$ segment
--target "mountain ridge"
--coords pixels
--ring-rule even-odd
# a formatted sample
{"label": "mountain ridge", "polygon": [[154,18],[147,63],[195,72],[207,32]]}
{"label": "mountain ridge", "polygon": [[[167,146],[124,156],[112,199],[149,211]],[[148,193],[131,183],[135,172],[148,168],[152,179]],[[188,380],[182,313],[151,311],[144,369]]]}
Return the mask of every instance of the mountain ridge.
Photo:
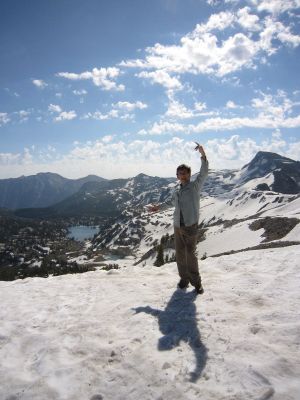
{"label": "mountain ridge", "polygon": [[46,207],[56,203],[78,191],[83,184],[92,181],[98,182],[105,181],[105,179],[94,175],[89,175],[83,178],[73,179],[66,178],[58,174],[49,172],[40,172],[35,175],[23,176],[16,178],[0,179],[0,207],[12,209],[23,208],[42,207]]}
{"label": "mountain ridge", "polygon": [[[79,188],[69,195],[46,207],[20,208],[16,211],[16,215],[34,218],[43,218],[87,215],[114,216],[121,214],[127,208],[140,209],[150,203],[160,203],[170,198],[174,186],[176,182],[176,178],[168,178],[154,177],[141,173],[131,178],[121,178],[110,180],[100,178],[96,182],[94,176],[89,176],[76,181]],[[233,190],[255,190],[263,192],[271,191],[286,194],[300,194],[300,163],[275,153],[263,152],[258,152],[253,159],[239,170],[211,170],[203,188],[203,194],[214,196],[226,195]]]}

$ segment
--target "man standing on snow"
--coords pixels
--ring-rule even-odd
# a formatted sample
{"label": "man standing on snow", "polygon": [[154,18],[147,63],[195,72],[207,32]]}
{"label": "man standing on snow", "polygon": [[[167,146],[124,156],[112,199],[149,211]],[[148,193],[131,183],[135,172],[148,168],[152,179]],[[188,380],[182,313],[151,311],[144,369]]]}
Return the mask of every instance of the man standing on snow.
{"label": "man standing on snow", "polygon": [[[178,179],[180,183],[176,188],[173,195],[173,201],[175,206],[174,215],[174,230],[176,258],[180,280],[177,287],[184,289],[190,284],[195,287],[196,294],[201,294],[204,292],[198,267],[197,251],[196,247],[197,243],[198,231],[200,191],[208,174],[208,161],[204,149],[200,144],[197,143],[195,150],[201,154],[201,168],[194,181],[190,181],[191,175],[191,168],[184,164],[178,166],[176,173]],[[153,212],[166,208],[163,205],[154,205],[148,209]]]}

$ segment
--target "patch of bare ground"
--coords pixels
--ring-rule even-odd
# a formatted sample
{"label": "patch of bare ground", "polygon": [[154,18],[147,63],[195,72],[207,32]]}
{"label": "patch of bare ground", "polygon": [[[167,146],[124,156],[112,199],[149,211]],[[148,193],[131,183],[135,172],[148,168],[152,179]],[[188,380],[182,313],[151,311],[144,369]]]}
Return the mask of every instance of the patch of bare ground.
{"label": "patch of bare ground", "polygon": [[267,217],[258,219],[253,222],[249,225],[249,228],[254,231],[264,228],[265,232],[262,236],[265,238],[262,243],[281,239],[285,237],[300,221],[300,220],[296,218],[278,217]]}

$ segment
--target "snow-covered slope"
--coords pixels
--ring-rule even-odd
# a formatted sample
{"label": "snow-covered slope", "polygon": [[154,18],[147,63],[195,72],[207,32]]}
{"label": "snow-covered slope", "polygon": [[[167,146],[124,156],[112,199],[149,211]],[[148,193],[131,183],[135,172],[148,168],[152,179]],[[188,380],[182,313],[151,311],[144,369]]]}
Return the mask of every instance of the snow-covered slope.
{"label": "snow-covered slope", "polygon": [[[274,219],[274,227],[278,222],[275,218],[286,218],[281,220],[284,229],[291,224],[290,218],[296,218],[299,222],[300,208],[300,197],[299,193],[300,181],[300,171],[299,162],[288,159],[277,154],[265,152],[259,152],[250,163],[246,165],[240,170],[224,170],[218,171],[210,170],[208,178],[203,187],[200,211],[200,220],[202,231],[202,240],[198,247],[199,258],[205,255],[214,255],[234,250],[240,250],[259,245],[264,239],[265,229],[252,229],[254,220],[270,217]],[[121,216],[108,226],[103,227],[93,245],[95,247],[105,246],[110,250],[122,249],[123,253],[133,255],[138,262],[142,260],[144,264],[152,265],[155,259],[155,248],[160,242],[162,237],[166,235],[173,236],[172,208],[154,215],[144,212],[135,212],[132,208],[124,210]],[[165,255],[171,256],[175,252],[171,240],[165,246]],[[269,190],[276,187],[279,191]],[[169,191],[174,182],[168,186]],[[292,178],[293,184],[289,184]]]}
{"label": "snow-covered slope", "polygon": [[[282,218],[281,224],[286,225],[293,219],[299,221],[300,209],[300,195],[291,195],[272,192],[249,190],[242,188],[216,197],[206,196],[201,199],[200,220],[203,231],[203,236],[198,246],[198,257],[214,255],[233,250],[240,250],[259,245],[265,240],[263,228],[256,230],[251,229],[253,222],[260,219],[273,218],[276,226],[276,218]],[[167,235],[172,236],[173,232],[173,207],[168,210],[154,214],[145,212],[135,216],[127,215],[105,230],[94,243],[95,248],[104,244],[112,251],[119,249],[127,249],[128,253],[134,256],[137,262],[143,259],[143,264],[152,265],[156,256],[155,248],[160,242],[162,237]],[[174,247],[171,240],[165,247],[165,255],[174,255]],[[294,241],[300,241],[300,236],[294,235]],[[289,241],[283,233],[282,241]]]}
{"label": "snow-covered slope", "polygon": [[300,277],[298,265],[300,245],[283,248],[246,252],[203,260],[200,265],[205,291],[204,295],[196,297],[189,288],[186,292],[176,290],[177,276],[176,265],[172,263],[159,267],[133,267],[128,260],[123,262],[123,268],[109,272],[99,271],[48,278],[35,278],[0,283],[0,398],[4,400],[141,400],[163,399],[168,400],[268,400],[296,400],[300,398],[299,321]]}

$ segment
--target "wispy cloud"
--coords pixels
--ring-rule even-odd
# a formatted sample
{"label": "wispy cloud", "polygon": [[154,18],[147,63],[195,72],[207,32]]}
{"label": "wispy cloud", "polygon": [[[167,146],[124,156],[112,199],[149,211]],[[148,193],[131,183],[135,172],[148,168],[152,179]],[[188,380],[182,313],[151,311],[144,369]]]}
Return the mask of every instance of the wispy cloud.
{"label": "wispy cloud", "polygon": [[258,12],[266,11],[273,14],[281,14],[289,10],[293,10],[294,9],[299,8],[299,1],[297,0],[271,0],[273,1],[267,0],[252,0],[252,2],[257,8]]}
{"label": "wispy cloud", "polygon": [[55,121],[58,121],[71,120],[77,117],[77,115],[75,111],[72,110],[67,112],[65,111],[61,112],[55,119]]}
{"label": "wispy cloud", "polygon": [[149,79],[152,84],[156,83],[161,85],[167,89],[172,90],[181,90],[183,87],[178,76],[172,76],[165,70],[160,69],[151,72],[145,71],[142,72],[136,75],[141,78]]}
{"label": "wispy cloud", "polygon": [[122,84],[118,84],[114,81],[120,76],[120,69],[115,67],[111,67],[107,68],[93,68],[92,71],[86,71],[78,74],[76,73],[64,72],[60,72],[56,74],[59,78],[60,77],[75,81],[80,80],[92,80],[95,86],[99,87],[104,90],[107,91],[113,90],[118,91],[123,91],[126,87]]}
{"label": "wispy cloud", "polygon": [[196,102],[195,101],[193,109],[189,108],[179,101],[174,98],[173,94],[169,94],[169,101],[168,108],[166,112],[163,117],[168,119],[168,118],[172,120],[178,120],[194,118],[200,116],[202,116],[206,109],[206,103]]}
{"label": "wispy cloud", "polygon": [[44,81],[39,79],[33,79],[32,82],[35,86],[41,89],[43,89],[49,85]]}
{"label": "wispy cloud", "polygon": [[7,124],[10,120],[10,118],[8,114],[9,113],[6,113],[0,112],[0,126]]}
{"label": "wispy cloud", "polygon": [[101,111],[90,112],[86,113],[83,118],[84,119],[89,119],[102,120],[106,120],[119,117],[119,113],[118,110],[110,110],[109,112],[105,113],[99,112]]}
{"label": "wispy cloud", "polygon": [[18,116],[20,122],[24,122],[28,121],[29,117],[32,112],[32,110],[21,110],[14,113]]}
{"label": "wispy cloud", "polygon": [[[134,176],[141,172],[151,175],[168,176],[175,176],[176,166],[184,162],[192,166],[192,171],[196,172],[199,168],[200,164],[199,154],[194,151],[194,145],[193,141],[180,138],[175,136],[166,141],[161,143],[148,139],[126,142],[107,134],[101,139],[84,143],[75,141],[73,148],[67,153],[58,157],[55,149],[46,149],[42,153],[37,149],[31,149],[25,148],[22,153],[0,153],[1,175],[10,169],[15,177],[24,173],[29,174],[44,171],[56,172],[68,177],[78,177],[93,173],[109,178],[125,177]],[[276,130],[260,143],[253,139],[234,135],[228,138],[214,138],[202,143],[205,147],[210,163],[210,168],[214,169],[225,168],[240,168],[251,160],[259,150],[276,152],[294,159],[300,159],[300,140],[289,143],[282,137],[280,130]]]}
{"label": "wispy cloud", "polygon": [[87,94],[88,92],[84,89],[80,90],[73,90],[73,94],[77,96],[82,96]]}
{"label": "wispy cloud", "polygon": [[120,101],[112,104],[112,109],[105,113],[98,111],[86,113],[83,118],[85,119],[108,120],[108,119],[117,118],[124,120],[134,119],[135,115],[133,112],[136,110],[140,110],[147,109],[148,105],[140,101],[132,102],[124,101]]}
{"label": "wispy cloud", "polygon": [[51,104],[48,106],[48,110],[52,113],[54,113],[58,114],[54,119],[54,121],[59,122],[59,121],[70,120],[75,119],[77,116],[76,112],[74,110],[68,111],[63,111],[61,107],[59,105]]}
{"label": "wispy cloud", "polygon": [[51,104],[48,106],[48,110],[51,112],[59,113],[63,111],[62,110],[60,106],[58,105]]}
{"label": "wispy cloud", "polygon": [[234,101],[230,100],[228,102],[227,100],[226,107],[226,108],[231,109],[236,109],[241,107],[237,105],[236,105]]}
{"label": "wispy cloud", "polygon": [[[186,134],[197,134],[211,131],[220,132],[231,131],[244,128],[265,129],[295,128],[300,127],[300,115],[293,112],[295,108],[300,103],[291,101],[283,91],[278,91],[275,95],[267,94],[260,92],[258,97],[253,98],[250,105],[247,107],[249,114],[254,114],[251,116],[234,116],[230,117],[215,116],[209,117],[209,113],[202,112],[198,114],[195,110],[189,110],[182,104],[174,100],[170,103],[169,108],[164,117],[170,117],[170,121],[163,120],[156,122],[149,128],[140,130],[138,134],[143,136],[150,135],[165,135],[185,133]],[[204,117],[206,113],[208,117],[196,124],[179,122],[175,121],[194,117],[198,115]],[[225,107],[233,110],[242,108],[241,106],[237,106],[233,101],[228,101]]]}
{"label": "wispy cloud", "polygon": [[139,110],[145,109],[148,107],[147,104],[144,103],[140,101],[133,102],[122,101],[120,101],[115,104],[113,104],[113,107],[116,108],[123,110],[126,110],[130,112],[135,110],[136,109],[141,109]]}
{"label": "wispy cloud", "polygon": [[150,129],[143,129],[138,132],[138,134],[143,136],[150,135],[168,135],[177,133],[188,133],[187,130],[187,126],[181,123],[178,123],[166,121],[162,121],[158,122],[155,122]]}

